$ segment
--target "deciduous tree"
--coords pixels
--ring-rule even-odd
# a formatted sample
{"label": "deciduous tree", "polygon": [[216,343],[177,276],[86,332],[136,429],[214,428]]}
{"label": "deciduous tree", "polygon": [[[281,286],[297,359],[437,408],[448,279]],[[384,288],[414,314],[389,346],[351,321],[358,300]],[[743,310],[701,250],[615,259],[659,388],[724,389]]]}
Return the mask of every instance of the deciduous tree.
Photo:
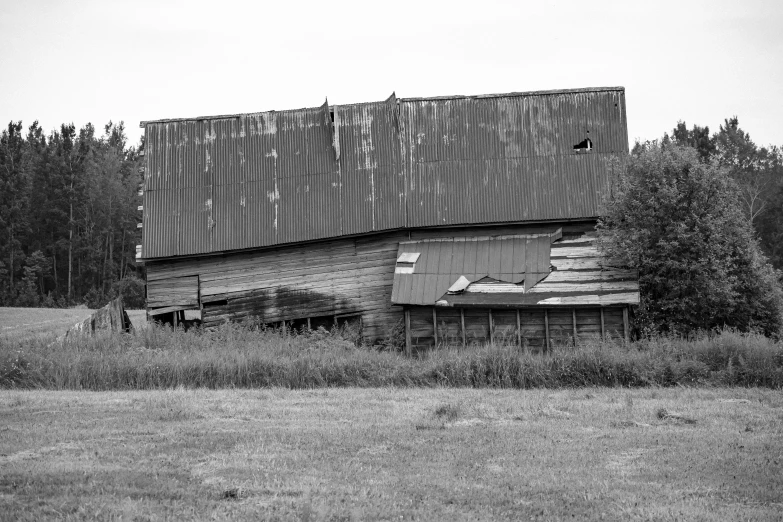
{"label": "deciduous tree", "polygon": [[618,170],[598,226],[600,247],[613,263],[639,270],[642,302],[639,311],[640,323],[645,331],[666,331],[684,334],[694,330],[729,326],[743,330],[758,329],[769,335],[779,335],[783,321],[783,298],[776,273],[768,264],[756,241],[750,221],[743,212],[736,185],[726,168],[702,161],[696,148],[648,142]]}

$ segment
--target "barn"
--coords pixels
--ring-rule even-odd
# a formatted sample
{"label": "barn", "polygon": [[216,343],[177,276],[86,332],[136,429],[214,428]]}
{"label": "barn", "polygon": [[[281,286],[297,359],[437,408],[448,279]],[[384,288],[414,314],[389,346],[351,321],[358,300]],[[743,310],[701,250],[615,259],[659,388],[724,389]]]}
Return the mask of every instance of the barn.
{"label": "barn", "polygon": [[404,328],[407,350],[411,353],[447,343],[469,345],[503,341],[545,350],[554,342],[574,342],[594,336],[629,336],[629,313],[639,301],[637,273],[608,265],[594,246],[595,223],[616,159],[628,153],[625,94],[622,86],[470,96],[398,98],[393,94],[385,101],[230,115],[145,121],[142,244],[137,247],[137,259],[147,267],[147,314],[160,320],[177,324],[186,312],[197,315],[205,327],[247,319],[302,328],[358,323],[363,339],[374,343]]}

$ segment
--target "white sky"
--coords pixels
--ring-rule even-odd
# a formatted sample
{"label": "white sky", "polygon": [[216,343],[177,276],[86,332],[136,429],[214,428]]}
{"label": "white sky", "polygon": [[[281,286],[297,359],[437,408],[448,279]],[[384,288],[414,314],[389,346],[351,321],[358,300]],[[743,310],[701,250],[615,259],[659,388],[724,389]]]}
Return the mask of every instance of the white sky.
{"label": "white sky", "polygon": [[757,145],[783,144],[783,2],[774,0],[714,1],[520,1],[480,0],[358,2],[278,0],[274,2],[196,1],[72,1],[0,0],[0,125],[21,119],[26,127],[37,118],[48,132],[64,122],[93,123],[100,132],[107,120],[125,121],[131,144],[139,141],[141,120],[319,106],[327,95],[331,104],[383,100],[395,90],[398,97],[436,96],[620,85],[626,87],[630,138],[653,139],[672,129],[678,120],[706,125],[714,132],[725,118],[735,115]]}

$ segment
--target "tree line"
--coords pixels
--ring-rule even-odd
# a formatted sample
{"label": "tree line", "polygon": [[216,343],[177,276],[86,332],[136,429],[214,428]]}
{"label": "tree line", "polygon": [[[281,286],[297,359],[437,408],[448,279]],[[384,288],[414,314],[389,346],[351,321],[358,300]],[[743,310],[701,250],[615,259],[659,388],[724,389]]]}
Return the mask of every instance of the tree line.
{"label": "tree line", "polygon": [[141,239],[138,191],[142,182],[143,141],[137,146],[128,146],[123,122],[116,124],[110,121],[99,135],[91,123],[78,129],[71,123],[47,134],[36,121],[25,130],[20,122],[11,121],[0,137],[0,306],[61,307],[84,303],[94,308],[121,294],[125,296],[127,306],[144,306],[143,268],[135,263],[135,246]]}

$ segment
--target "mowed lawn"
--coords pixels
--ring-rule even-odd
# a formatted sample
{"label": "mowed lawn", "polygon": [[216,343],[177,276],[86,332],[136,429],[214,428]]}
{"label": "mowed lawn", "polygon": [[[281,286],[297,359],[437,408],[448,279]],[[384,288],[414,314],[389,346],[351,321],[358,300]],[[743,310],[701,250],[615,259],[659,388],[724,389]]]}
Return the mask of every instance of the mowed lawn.
{"label": "mowed lawn", "polygon": [[[602,389],[546,390],[404,389],[391,388],[294,391],[285,389],[100,392],[0,391],[0,517],[7,520],[78,519],[161,520],[165,519],[390,520],[780,520],[783,515],[783,393],[761,389]],[[658,418],[661,408],[681,418]]]}
{"label": "mowed lawn", "polygon": [[[26,308],[0,307],[0,342],[4,338],[10,340],[16,340],[34,337],[41,337],[53,335],[59,336],[63,334],[71,327],[77,323],[89,317],[94,310],[83,308],[57,309],[49,308]],[[142,310],[127,310],[129,317],[136,328],[143,327],[146,323],[146,312]]]}

